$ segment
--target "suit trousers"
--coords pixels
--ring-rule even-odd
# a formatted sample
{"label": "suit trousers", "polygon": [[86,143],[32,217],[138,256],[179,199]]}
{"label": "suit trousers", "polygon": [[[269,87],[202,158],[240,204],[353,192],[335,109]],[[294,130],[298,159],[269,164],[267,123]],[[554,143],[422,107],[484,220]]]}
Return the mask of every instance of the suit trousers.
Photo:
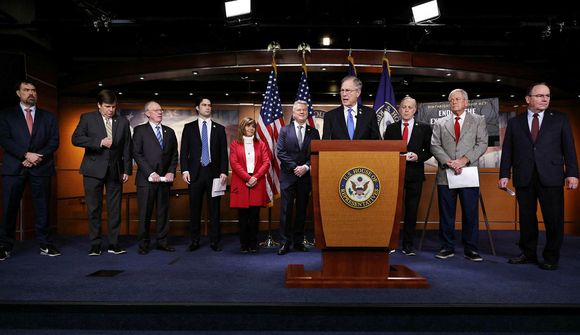
{"label": "suit trousers", "polygon": [[536,169],[534,169],[531,184],[525,187],[517,187],[516,192],[519,209],[520,225],[520,235],[519,246],[523,254],[531,258],[536,258],[539,229],[538,231],[537,206],[538,198],[541,207],[546,233],[546,244],[543,251],[543,257],[545,262],[552,264],[558,264],[564,233],[564,198],[562,186],[554,187],[541,186]]}
{"label": "suit trousers", "polygon": [[403,234],[402,243],[403,248],[408,247],[413,247],[413,242],[415,234],[417,219],[417,213],[420,199],[422,192],[423,180],[417,181],[406,181],[404,184],[404,202],[405,206],[404,219],[404,223],[402,231]]}
{"label": "suit trousers", "polygon": [[11,251],[15,240],[15,231],[20,204],[24,192],[24,188],[27,181],[29,182],[35,215],[35,227],[36,239],[41,245],[52,243],[49,230],[49,212],[51,176],[33,176],[26,172],[22,175],[2,175],[3,203],[2,223],[0,226],[0,245]]}
{"label": "suit trousers", "polygon": [[451,189],[446,185],[438,185],[438,200],[440,216],[440,229],[439,233],[442,249],[450,250],[454,250],[454,241],[457,197],[459,197],[462,215],[462,241],[464,248],[464,252],[472,251],[479,252],[477,247],[479,228],[478,209],[479,191],[479,187],[474,187]]}
{"label": "suit trousers", "polygon": [[258,244],[257,239],[259,228],[259,215],[260,207],[256,206],[251,206],[248,208],[239,208],[238,212],[239,218],[240,243],[242,249],[257,249]]}
{"label": "suit trousers", "polygon": [[118,244],[118,237],[120,229],[121,219],[122,183],[119,176],[110,172],[110,167],[104,178],[99,178],[84,176],[83,181],[85,193],[85,198],[88,212],[89,226],[89,236],[92,246],[100,246],[102,242],[101,231],[103,194],[103,190],[106,190],[107,221],[108,229],[108,240],[110,245]]}
{"label": "suit trousers", "polygon": [[[280,233],[282,243],[302,244],[304,240],[304,231],[307,209],[311,187],[309,177],[305,177],[297,180],[296,182],[281,190],[281,200]],[[293,217],[294,201],[296,205],[296,211],[294,221],[292,219]]]}
{"label": "suit trousers", "polygon": [[209,210],[209,233],[210,243],[217,243],[221,240],[220,227],[220,202],[221,196],[215,197],[211,197],[213,179],[212,174],[211,164],[205,167],[200,167],[198,178],[190,183],[189,188],[190,209],[191,213],[190,222],[190,236],[192,242],[199,242],[200,237],[201,217],[204,193],[206,197]]}
{"label": "suit trousers", "polygon": [[160,183],[150,183],[146,186],[137,186],[137,197],[139,208],[139,218],[138,241],[140,246],[148,246],[150,242],[150,226],[153,208],[156,207],[156,229],[157,233],[156,242],[158,246],[167,246],[167,241],[169,229],[169,213],[170,183],[158,182]]}

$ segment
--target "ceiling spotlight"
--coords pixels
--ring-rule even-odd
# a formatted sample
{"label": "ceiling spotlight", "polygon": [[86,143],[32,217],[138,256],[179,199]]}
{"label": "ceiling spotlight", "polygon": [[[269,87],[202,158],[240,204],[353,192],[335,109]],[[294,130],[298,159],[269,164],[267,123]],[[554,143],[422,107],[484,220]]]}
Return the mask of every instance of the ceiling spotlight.
{"label": "ceiling spotlight", "polygon": [[503,80],[499,78],[495,80],[497,81],[495,82],[500,82]]}
{"label": "ceiling spotlight", "polygon": [[155,92],[154,95],[157,96],[160,94],[157,92]]}
{"label": "ceiling spotlight", "polygon": [[322,71],[326,71],[328,69],[326,67],[322,67],[321,69]]}
{"label": "ceiling spotlight", "polygon": [[192,74],[196,76],[197,75],[200,73],[197,71],[192,71]]}
{"label": "ceiling spotlight", "polygon": [[514,98],[516,96],[514,94],[510,94],[510,98]]}
{"label": "ceiling spotlight", "polygon": [[322,45],[325,46],[330,46],[331,44],[331,38],[328,36],[324,36],[322,39]]}
{"label": "ceiling spotlight", "polygon": [[414,6],[411,8],[413,16],[413,23],[418,24],[438,18],[440,15],[439,9],[436,0],[426,2],[420,5]]}
{"label": "ceiling spotlight", "polygon": [[482,95],[479,94],[477,94],[476,97],[478,98]]}
{"label": "ceiling spotlight", "polygon": [[443,94],[440,96],[444,97],[447,95]]}
{"label": "ceiling spotlight", "polygon": [[225,1],[225,9],[226,23],[231,24],[236,24],[241,23],[247,21],[251,18],[251,0],[236,0],[232,1]]}
{"label": "ceiling spotlight", "polygon": [[139,76],[141,77],[138,79],[143,80],[146,78],[144,76]]}
{"label": "ceiling spotlight", "polygon": [[100,87],[104,86],[103,85],[102,81],[99,81],[97,85]]}
{"label": "ceiling spotlight", "polygon": [[191,92],[190,91],[189,96],[193,96],[193,92]]}
{"label": "ceiling spotlight", "polygon": [[123,92],[118,92],[118,95],[123,95]]}
{"label": "ceiling spotlight", "polygon": [[260,69],[258,68],[255,69],[256,72],[260,72]]}
{"label": "ceiling spotlight", "polygon": [[369,93],[368,96],[371,97],[374,95],[371,93]]}
{"label": "ceiling spotlight", "polygon": [[225,96],[229,96],[229,92],[228,94],[226,91]]}
{"label": "ceiling spotlight", "polygon": [[452,74],[450,73],[446,73],[447,78],[448,77],[452,76]]}

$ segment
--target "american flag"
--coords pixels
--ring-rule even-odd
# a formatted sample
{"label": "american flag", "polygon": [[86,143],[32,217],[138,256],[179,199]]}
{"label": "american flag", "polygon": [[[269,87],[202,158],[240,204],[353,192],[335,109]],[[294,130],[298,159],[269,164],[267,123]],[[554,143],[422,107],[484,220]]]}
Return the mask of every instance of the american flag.
{"label": "american flag", "polygon": [[278,197],[280,192],[279,178],[280,174],[280,164],[276,156],[276,146],[280,130],[284,125],[284,121],[282,108],[280,98],[275,71],[272,70],[269,77],[267,86],[260,112],[260,116],[257,129],[258,137],[268,145],[271,164],[270,168],[266,176],[266,189],[270,202],[270,206],[273,204],[274,199]]}
{"label": "american flag", "polygon": [[307,81],[307,76],[304,70],[302,73],[298,88],[295,100],[300,100],[304,101],[308,103],[308,122],[310,126],[315,128],[314,116],[314,112],[310,95],[309,88]]}

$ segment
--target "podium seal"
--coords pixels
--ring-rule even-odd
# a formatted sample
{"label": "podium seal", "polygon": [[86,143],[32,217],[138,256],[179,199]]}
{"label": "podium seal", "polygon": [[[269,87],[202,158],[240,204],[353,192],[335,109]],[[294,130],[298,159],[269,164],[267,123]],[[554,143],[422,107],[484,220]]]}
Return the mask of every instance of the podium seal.
{"label": "podium seal", "polygon": [[342,201],[348,206],[355,209],[363,209],[369,207],[378,199],[380,192],[380,181],[373,171],[364,167],[356,167],[345,172],[339,182],[339,195]]}

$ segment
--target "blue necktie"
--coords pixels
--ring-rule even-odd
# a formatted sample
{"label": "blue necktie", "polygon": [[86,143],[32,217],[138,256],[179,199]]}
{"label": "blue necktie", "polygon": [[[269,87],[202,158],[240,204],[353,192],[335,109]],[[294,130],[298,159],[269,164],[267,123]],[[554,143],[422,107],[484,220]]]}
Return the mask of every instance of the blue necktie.
{"label": "blue necktie", "polygon": [[207,122],[203,120],[202,133],[201,137],[202,145],[202,151],[201,160],[202,166],[207,166],[210,162],[208,146],[208,139]]}
{"label": "blue necktie", "polygon": [[347,110],[348,114],[347,121],[347,128],[349,136],[350,139],[352,140],[354,136],[354,122],[352,114],[352,109],[348,108]]}
{"label": "blue necktie", "polygon": [[163,147],[163,140],[160,129],[160,125],[158,125],[154,128],[156,128],[156,136],[159,143],[162,149]]}

